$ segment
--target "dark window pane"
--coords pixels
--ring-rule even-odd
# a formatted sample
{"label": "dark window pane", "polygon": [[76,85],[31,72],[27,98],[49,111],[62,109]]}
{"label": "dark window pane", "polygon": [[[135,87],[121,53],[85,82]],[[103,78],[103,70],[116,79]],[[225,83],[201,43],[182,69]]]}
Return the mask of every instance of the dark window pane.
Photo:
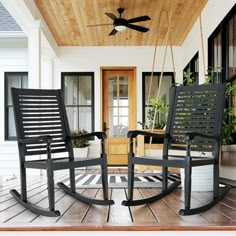
{"label": "dark window pane", "polygon": [[62,73],[62,88],[64,89],[65,101],[70,129],[73,131],[80,129],[84,129],[88,131],[88,132],[92,132],[94,128],[94,119],[93,115],[94,109],[94,101],[93,103],[94,98],[93,89],[94,77],[93,73],[83,73],[77,72],[79,73]]}
{"label": "dark window pane", "polygon": [[15,124],[13,112],[12,101],[11,89],[12,87],[21,88],[27,88],[28,86],[28,73],[24,72],[6,72],[5,75],[5,89],[6,89],[5,93],[6,97],[5,106],[5,112],[6,116],[5,123],[5,139],[8,140],[14,140],[16,137]]}
{"label": "dark window pane", "polygon": [[[173,73],[166,73],[166,72],[163,74],[162,83],[160,83],[160,79],[161,73],[157,73],[155,72],[152,77],[150,72],[144,72],[143,75],[143,89],[144,87],[143,94],[143,117],[142,124],[145,125],[145,128],[152,128],[153,119],[152,121],[150,121],[148,111],[150,110],[149,105],[150,100],[157,97],[157,96],[161,98],[163,102],[167,105],[169,104],[169,96],[170,88],[174,82],[174,80]],[[166,120],[166,116],[162,114],[158,113],[157,112],[155,126],[154,128],[162,128],[165,124]],[[158,93],[158,89],[160,85],[161,87],[159,94],[159,96]]]}
{"label": "dark window pane", "polygon": [[[198,51],[195,55],[186,66],[183,71],[183,85],[199,84],[199,60]],[[188,80],[189,76],[191,79],[191,81]]]}

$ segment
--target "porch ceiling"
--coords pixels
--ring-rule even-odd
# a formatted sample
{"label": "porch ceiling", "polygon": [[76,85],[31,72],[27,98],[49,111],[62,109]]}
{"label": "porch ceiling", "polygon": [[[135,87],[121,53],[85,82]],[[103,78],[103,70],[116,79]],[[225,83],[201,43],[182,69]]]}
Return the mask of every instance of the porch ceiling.
{"label": "porch ceiling", "polygon": [[[59,46],[155,46],[157,38],[157,45],[165,45],[165,37],[168,27],[166,15],[162,14],[160,22],[159,34],[157,36],[158,23],[161,10],[166,10],[170,16],[171,2],[173,3],[173,7],[170,32],[173,45],[181,45],[200,14],[198,9],[202,10],[208,0],[199,0],[199,9],[198,6],[198,1],[194,0],[122,0],[117,1],[113,0],[55,0],[51,1],[47,0],[34,0]],[[147,21],[136,23],[133,24],[146,27],[150,29],[147,33],[141,33],[134,30],[128,29],[122,32],[118,32],[115,36],[108,36],[113,28],[112,19],[105,15],[106,12],[111,13],[118,17],[117,7],[126,8],[121,17],[127,19],[139,16],[147,15],[152,19]],[[95,24],[112,24],[93,27],[86,26]]]}

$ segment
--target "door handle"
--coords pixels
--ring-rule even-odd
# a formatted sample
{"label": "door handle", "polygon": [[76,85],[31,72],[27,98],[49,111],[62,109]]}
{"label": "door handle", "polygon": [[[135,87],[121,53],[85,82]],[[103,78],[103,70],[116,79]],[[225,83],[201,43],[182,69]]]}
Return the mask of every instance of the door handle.
{"label": "door handle", "polygon": [[108,130],[110,129],[108,128],[106,122],[103,122],[103,131],[106,132]]}

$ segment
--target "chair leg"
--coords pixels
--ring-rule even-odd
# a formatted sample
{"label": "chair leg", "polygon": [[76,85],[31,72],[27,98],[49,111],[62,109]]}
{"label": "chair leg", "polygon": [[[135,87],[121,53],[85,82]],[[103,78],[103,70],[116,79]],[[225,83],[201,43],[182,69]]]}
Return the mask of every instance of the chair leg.
{"label": "chair leg", "polygon": [[20,174],[21,190],[21,197],[22,201],[26,202],[27,200],[27,185],[26,172],[26,168],[22,167],[20,169]]}
{"label": "chair leg", "polygon": [[[47,169],[47,175],[48,189],[48,193],[49,207],[50,211],[54,211],[55,209],[55,201],[54,184],[54,172],[52,168],[51,163],[47,165],[50,167]],[[50,163],[50,160],[49,161]]]}
{"label": "chair leg", "polygon": [[[214,168],[213,193],[213,197],[212,201],[200,207],[194,208],[190,208],[191,190],[191,168],[185,168],[185,209],[181,209],[179,212],[180,215],[192,215],[200,213],[208,210],[214,206],[219,202],[221,201],[231,188],[231,187],[226,185],[226,186],[219,191],[219,165],[218,167],[216,163],[214,166]],[[186,179],[187,177],[187,181]]]}
{"label": "chair leg", "polygon": [[[168,187],[166,185],[166,189],[162,191],[162,192],[146,198],[139,199],[133,200],[134,179],[134,168],[133,159],[132,161],[133,156],[130,154],[129,153],[128,172],[128,198],[129,199],[122,201],[122,205],[127,206],[134,206],[141,205],[153,202],[162,198],[170,193],[176,189],[181,183],[181,181],[176,181],[173,183]],[[167,175],[165,178],[165,176],[167,172],[167,168],[165,169],[163,173],[164,174],[163,179],[166,178],[166,184],[167,182]]]}
{"label": "chair leg", "polygon": [[162,181],[162,191],[166,191],[167,190],[168,182],[168,168],[166,167],[162,167],[162,178],[163,176]]}
{"label": "chair leg", "polygon": [[133,196],[134,182],[134,170],[133,157],[132,153],[129,153],[128,156],[129,160],[128,161],[128,201],[131,200],[131,201],[133,200]]}
{"label": "chair leg", "polygon": [[[96,199],[87,197],[77,192],[76,193],[75,182],[74,173],[72,169],[70,170],[71,186],[70,188],[63,183],[61,182],[57,183],[58,186],[64,191],[71,196],[81,201],[89,204],[102,205],[110,205],[114,204],[114,201],[112,200],[108,200],[108,190],[107,177],[106,160],[101,164],[102,170],[102,174],[101,172],[103,187],[104,199]],[[106,159],[104,155],[102,158]]]}
{"label": "chair leg", "polygon": [[102,179],[103,193],[104,199],[106,199],[107,201],[108,197],[108,183],[107,172],[108,174],[107,167],[107,162],[106,160],[108,159],[104,158],[103,159],[103,163],[101,165],[101,175]]}
{"label": "chair leg", "polygon": [[215,199],[218,198],[219,194],[219,163],[216,163],[213,168],[213,192],[214,196],[213,196]]}
{"label": "chair leg", "polygon": [[185,174],[184,193],[185,205],[185,209],[190,209],[191,201],[191,188],[192,178],[191,180],[192,176],[192,170],[190,157],[186,157]]}
{"label": "chair leg", "polygon": [[69,170],[70,182],[70,188],[72,192],[76,192],[75,181],[75,169],[74,168],[70,168]]}
{"label": "chair leg", "polygon": [[21,170],[21,193],[23,194],[17,193],[19,192],[14,189],[10,190],[10,192],[17,202],[30,211],[38,215],[42,215],[51,217],[55,217],[60,216],[60,212],[59,211],[55,211],[54,206],[55,206],[54,197],[54,186],[53,175],[53,171],[49,170],[47,174],[48,178],[48,191],[49,205],[49,209],[50,210],[39,207],[36,205],[30,202],[27,198],[27,193],[26,174],[26,170],[25,168]]}

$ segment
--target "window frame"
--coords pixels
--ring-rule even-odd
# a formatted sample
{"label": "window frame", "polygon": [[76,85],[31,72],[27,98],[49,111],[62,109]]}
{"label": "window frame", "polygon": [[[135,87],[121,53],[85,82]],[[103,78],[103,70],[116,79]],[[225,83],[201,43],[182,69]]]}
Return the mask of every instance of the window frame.
{"label": "window frame", "polygon": [[[146,119],[145,110],[146,105],[145,102],[145,77],[147,76],[151,76],[152,72],[142,72],[142,124],[145,124],[145,117]],[[172,86],[175,83],[174,78],[174,73],[172,72],[164,72],[163,74],[163,78],[165,76],[172,76]],[[161,76],[161,72],[153,72],[153,76]]]}
{"label": "window frame", "polygon": [[228,82],[227,78],[229,73],[228,71],[229,59],[228,46],[228,42],[229,38],[228,37],[229,33],[228,28],[228,24],[229,22],[236,13],[236,3],[225,17],[215,29],[208,39],[208,67],[214,67],[214,40],[219,33],[221,33],[221,44],[222,52],[221,56],[222,68],[222,73],[221,80],[217,81],[213,81],[216,82]]}
{"label": "window frame", "polygon": [[[70,107],[91,107],[91,132],[94,132],[95,130],[95,97],[94,80],[95,82],[94,76],[94,72],[61,72],[61,88],[63,92],[64,98],[65,100],[65,76],[78,76],[76,77],[85,76],[91,76],[91,106],[87,105],[83,105],[69,106]],[[68,107],[65,103],[66,108]]]}
{"label": "window frame", "polygon": [[[184,72],[188,72],[188,68],[190,73],[191,71],[193,74],[194,84],[199,84],[199,56],[199,52],[196,52],[196,53],[185,67],[184,66],[183,73],[183,82],[184,81],[185,77],[184,79]],[[198,64],[197,68],[198,70],[196,70],[196,64]],[[183,83],[183,85],[186,85],[186,82],[184,82]]]}
{"label": "window frame", "polygon": [[[27,84],[28,82],[28,72],[24,71],[17,71],[12,72],[4,72],[4,94],[5,100],[4,104],[5,120],[5,124],[4,129],[5,127],[4,136],[5,141],[15,141],[17,140],[16,136],[9,136],[9,118],[8,113],[9,115],[9,107],[13,107],[13,105],[8,105],[8,80],[9,80],[8,76],[11,75],[17,75],[23,77],[21,76],[27,76]],[[21,79],[21,86],[22,84],[22,78]],[[22,86],[21,87],[22,89]]]}
{"label": "window frame", "polygon": [[[229,77],[229,43],[228,45],[229,39],[229,23],[232,18],[236,16],[236,3],[231,9],[229,12],[216,28],[210,36],[209,35],[208,42],[208,66],[214,68],[214,61],[215,57],[214,52],[214,41],[217,37],[217,35],[221,34],[220,40],[221,44],[220,43],[221,49],[221,64],[222,62],[221,69],[221,76],[220,80],[214,79],[213,83],[218,83],[227,82],[234,83],[232,82],[236,80],[236,74],[230,78]],[[225,107],[227,108],[232,107],[233,101],[232,93],[226,101]],[[233,136],[233,143],[236,143],[236,132],[234,132],[232,136]],[[231,120],[229,116],[227,122],[230,124]]]}

